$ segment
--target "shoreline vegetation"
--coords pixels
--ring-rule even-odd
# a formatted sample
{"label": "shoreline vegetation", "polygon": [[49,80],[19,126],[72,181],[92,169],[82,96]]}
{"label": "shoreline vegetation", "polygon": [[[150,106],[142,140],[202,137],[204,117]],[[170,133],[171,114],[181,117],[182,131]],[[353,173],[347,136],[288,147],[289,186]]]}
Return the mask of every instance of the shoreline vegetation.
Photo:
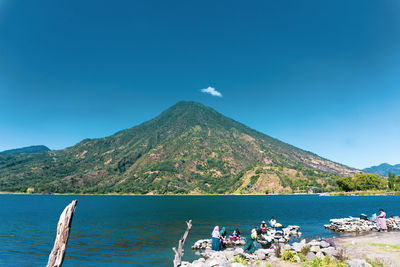
{"label": "shoreline vegetation", "polygon": [[289,196],[308,195],[331,196],[400,196],[400,191],[386,191],[382,190],[380,191],[357,191],[347,192],[343,191],[335,192],[311,193],[286,193],[260,194],[253,193],[255,194],[137,194],[131,193],[127,194],[121,193],[108,193],[104,194],[98,193],[99,194],[93,193],[46,193],[24,192],[0,192],[0,195],[52,195],[57,196],[57,195],[86,196],[280,196],[285,195]]}
{"label": "shoreline vegetation", "polygon": [[[65,190],[64,192],[56,192],[37,190],[33,187],[22,188],[13,192],[9,191],[0,192],[0,194],[24,194],[47,195],[110,195],[133,196],[144,195],[165,196],[169,195],[174,196],[206,196],[237,195],[309,195],[332,196],[368,196],[391,195],[400,195],[400,175],[396,176],[391,173],[387,177],[383,177],[373,174],[356,174],[351,177],[339,177],[335,180],[336,186],[328,188],[317,188],[309,183],[305,185],[307,189],[306,191],[303,187],[301,191],[299,187],[291,187],[291,190],[278,191],[266,190],[254,192],[250,192],[247,190],[240,190],[220,192],[216,191],[215,194],[208,192],[203,192],[200,190],[194,190],[190,192],[169,192],[161,193],[152,191],[140,193],[117,191],[119,192],[89,191],[73,192]],[[256,184],[256,182],[250,182],[250,184]]]}

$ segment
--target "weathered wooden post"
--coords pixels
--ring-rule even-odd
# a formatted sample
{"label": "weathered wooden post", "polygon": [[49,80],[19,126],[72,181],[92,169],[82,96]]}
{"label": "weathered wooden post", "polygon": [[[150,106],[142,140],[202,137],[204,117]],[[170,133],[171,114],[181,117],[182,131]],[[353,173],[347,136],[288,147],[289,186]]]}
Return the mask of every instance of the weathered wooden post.
{"label": "weathered wooden post", "polygon": [[186,239],[192,226],[192,220],[189,220],[189,222],[186,222],[187,226],[187,229],[184,234],[182,238],[179,241],[178,251],[175,247],[172,248],[175,253],[174,263],[174,267],[177,267],[181,265],[183,253],[183,247]]}
{"label": "weathered wooden post", "polygon": [[47,267],[61,267],[63,262],[69,236],[73,215],[77,204],[77,200],[74,200],[65,208],[60,217],[58,222],[57,229],[57,233],[55,241],[54,246],[49,256]]}

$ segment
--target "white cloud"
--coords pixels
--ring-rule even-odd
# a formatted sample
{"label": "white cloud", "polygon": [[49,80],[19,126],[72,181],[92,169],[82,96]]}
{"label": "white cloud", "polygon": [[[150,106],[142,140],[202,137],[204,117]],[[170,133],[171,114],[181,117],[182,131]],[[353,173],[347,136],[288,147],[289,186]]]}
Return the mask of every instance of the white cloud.
{"label": "white cloud", "polygon": [[205,93],[210,94],[213,96],[223,97],[222,96],[222,95],[219,91],[215,90],[215,88],[209,86],[208,88],[202,89],[201,88],[201,92]]}

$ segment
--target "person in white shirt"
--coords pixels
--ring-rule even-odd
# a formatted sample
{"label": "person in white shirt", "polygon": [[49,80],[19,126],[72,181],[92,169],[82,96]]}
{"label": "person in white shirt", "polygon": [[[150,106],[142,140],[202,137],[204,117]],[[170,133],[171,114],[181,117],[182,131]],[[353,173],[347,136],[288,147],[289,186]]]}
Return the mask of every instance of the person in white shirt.
{"label": "person in white shirt", "polygon": [[270,223],[271,227],[275,227],[274,226],[276,223],[276,219],[275,221],[274,217],[271,217]]}

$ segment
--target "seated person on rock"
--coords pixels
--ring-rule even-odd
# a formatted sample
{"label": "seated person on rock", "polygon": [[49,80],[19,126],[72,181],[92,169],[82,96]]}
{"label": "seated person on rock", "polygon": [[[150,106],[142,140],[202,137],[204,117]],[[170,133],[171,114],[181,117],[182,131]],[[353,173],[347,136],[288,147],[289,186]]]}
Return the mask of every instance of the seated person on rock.
{"label": "seated person on rock", "polygon": [[240,234],[241,234],[238,228],[236,228],[231,236],[229,236],[229,239],[232,241],[236,241],[240,240]]}
{"label": "seated person on rock", "polygon": [[260,227],[262,235],[263,234],[267,232],[267,225],[264,220],[263,222],[262,220]]}
{"label": "seated person on rock", "polygon": [[246,240],[246,242],[243,249],[249,251],[250,253],[254,253],[256,249],[256,246],[254,242],[257,242],[261,244],[261,245],[266,244],[266,241],[261,240],[261,231],[259,227],[254,227],[256,228],[253,228],[250,235]]}
{"label": "seated person on rock", "polygon": [[274,226],[276,222],[277,221],[273,218],[275,217],[271,217],[271,220],[269,222],[272,228],[273,226],[274,228]]}
{"label": "seated person on rock", "polygon": [[227,232],[225,227],[222,227],[221,231],[220,229],[220,233],[221,239],[220,237],[221,248],[226,247],[226,240]]}
{"label": "seated person on rock", "polygon": [[262,229],[258,229],[257,231],[257,235],[258,237],[257,242],[261,244],[262,248],[265,249],[270,248],[272,244],[272,238],[270,238],[267,234],[267,232],[263,233],[262,234]]}

